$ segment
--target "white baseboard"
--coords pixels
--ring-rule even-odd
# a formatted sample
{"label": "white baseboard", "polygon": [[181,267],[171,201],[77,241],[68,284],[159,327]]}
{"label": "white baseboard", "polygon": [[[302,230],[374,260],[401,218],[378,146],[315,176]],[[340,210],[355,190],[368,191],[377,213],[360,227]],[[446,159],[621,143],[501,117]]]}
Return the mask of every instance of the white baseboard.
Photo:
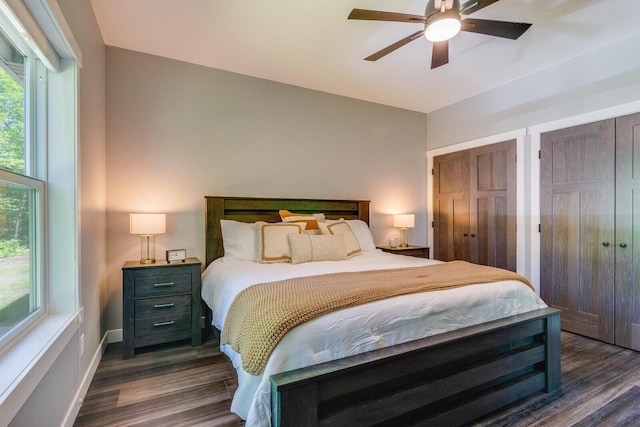
{"label": "white baseboard", "polygon": [[107,331],[106,335],[108,336],[107,344],[119,342],[123,342],[123,333],[122,329],[118,329],[114,330],[111,330]]}
{"label": "white baseboard", "polygon": [[109,332],[107,330],[95,352],[90,364],[82,380],[71,404],[61,426],[68,427],[72,427],[74,423],[85,396],[88,390],[108,343]]}

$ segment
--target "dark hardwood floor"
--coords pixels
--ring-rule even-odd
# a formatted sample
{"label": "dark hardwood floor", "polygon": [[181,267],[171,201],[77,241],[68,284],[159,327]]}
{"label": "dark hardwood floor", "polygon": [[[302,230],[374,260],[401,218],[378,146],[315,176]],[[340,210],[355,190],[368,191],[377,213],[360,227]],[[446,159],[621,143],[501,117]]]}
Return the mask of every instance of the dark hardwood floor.
{"label": "dark hardwood floor", "polygon": [[235,371],[227,358],[221,353],[217,342],[211,339],[205,341],[201,347],[191,347],[188,340],[182,346],[168,345],[151,347],[152,351],[136,355],[133,359],[122,360],[122,343],[110,344],[105,352],[74,424],[75,427],[102,426],[151,426],[155,427],[198,426],[243,426],[243,420],[230,412],[231,400],[237,384]]}
{"label": "dark hardwood floor", "polygon": [[[74,426],[240,426],[244,424],[241,419],[229,412],[232,396],[237,384],[234,371],[229,361],[219,351],[216,341],[209,340],[200,347],[158,347],[133,359],[122,360],[122,344],[110,344],[102,359]],[[624,349],[569,333],[562,332],[562,389],[551,395],[535,395],[497,413],[476,422],[473,426],[562,426],[586,427],[591,426],[640,426],[640,353]]]}

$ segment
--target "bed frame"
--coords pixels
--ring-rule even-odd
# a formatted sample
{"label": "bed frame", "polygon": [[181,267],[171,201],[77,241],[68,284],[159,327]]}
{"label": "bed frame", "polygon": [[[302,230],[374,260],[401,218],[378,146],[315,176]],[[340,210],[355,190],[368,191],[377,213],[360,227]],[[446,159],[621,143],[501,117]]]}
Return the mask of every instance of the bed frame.
{"label": "bed frame", "polygon": [[[560,388],[560,310],[547,308],[449,332],[419,340],[271,376],[272,426],[397,425],[449,426],[465,424],[533,394],[554,392]],[[219,219],[231,219],[244,222],[264,221],[275,222],[280,220],[278,209],[304,213],[322,212],[329,218],[360,219],[369,223],[369,201],[220,197],[206,197],[206,265],[224,254]]]}

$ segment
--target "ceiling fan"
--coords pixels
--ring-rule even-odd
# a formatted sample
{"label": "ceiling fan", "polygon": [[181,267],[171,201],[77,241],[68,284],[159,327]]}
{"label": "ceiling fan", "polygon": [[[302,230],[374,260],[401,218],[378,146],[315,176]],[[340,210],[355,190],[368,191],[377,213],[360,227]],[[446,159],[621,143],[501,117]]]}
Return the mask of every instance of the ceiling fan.
{"label": "ceiling fan", "polygon": [[433,43],[431,70],[449,63],[449,39],[453,38],[460,30],[516,40],[533,24],[468,18],[461,20],[461,16],[469,15],[500,0],[472,0],[465,3],[461,6],[459,0],[428,0],[424,16],[371,10],[355,9],[349,14],[348,19],[397,22],[418,23],[424,24],[424,28],[363,59],[370,61],[375,61],[398,49],[423,35]]}

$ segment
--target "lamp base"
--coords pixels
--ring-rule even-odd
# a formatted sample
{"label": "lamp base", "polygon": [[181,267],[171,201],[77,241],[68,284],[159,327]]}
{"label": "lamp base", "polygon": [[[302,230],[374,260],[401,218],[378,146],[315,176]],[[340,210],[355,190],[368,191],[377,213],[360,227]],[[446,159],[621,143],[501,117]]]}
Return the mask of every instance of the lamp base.
{"label": "lamp base", "polygon": [[152,264],[156,262],[155,255],[155,235],[141,235],[141,253],[140,264]]}
{"label": "lamp base", "polygon": [[398,247],[403,248],[405,248],[409,246],[407,242],[406,233],[407,228],[405,227],[404,227],[401,229],[402,233],[402,241],[398,246]]}

